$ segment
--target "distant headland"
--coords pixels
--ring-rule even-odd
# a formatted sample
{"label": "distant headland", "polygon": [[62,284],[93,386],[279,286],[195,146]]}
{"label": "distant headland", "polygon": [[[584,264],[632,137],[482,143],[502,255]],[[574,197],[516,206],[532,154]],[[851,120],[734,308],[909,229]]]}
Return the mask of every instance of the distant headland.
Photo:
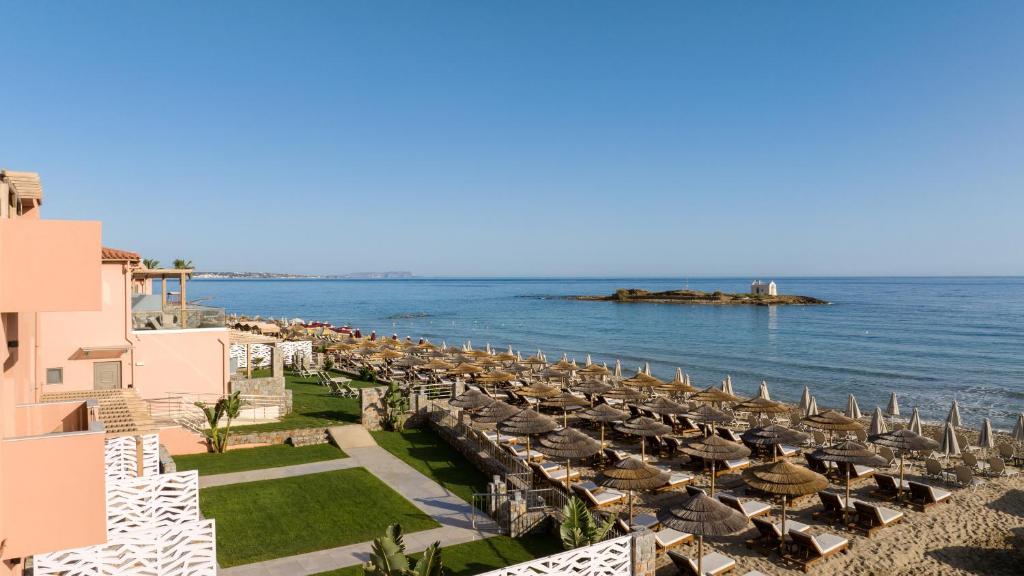
{"label": "distant headland", "polygon": [[254,280],[277,279],[313,279],[342,280],[351,279],[355,280],[372,279],[409,279],[414,278],[413,273],[406,271],[390,271],[386,272],[363,272],[335,275],[310,275],[263,272],[197,272],[193,275],[193,279],[249,279]]}
{"label": "distant headland", "polygon": [[574,300],[603,301],[626,303],[693,304],[718,305],[754,305],[758,306],[777,305],[815,305],[830,304],[827,301],[808,296],[778,294],[774,281],[766,284],[756,280],[751,286],[751,293],[724,293],[719,291],[709,292],[694,290],[675,290],[655,292],[634,288],[617,290],[613,295],[580,295],[567,297]]}

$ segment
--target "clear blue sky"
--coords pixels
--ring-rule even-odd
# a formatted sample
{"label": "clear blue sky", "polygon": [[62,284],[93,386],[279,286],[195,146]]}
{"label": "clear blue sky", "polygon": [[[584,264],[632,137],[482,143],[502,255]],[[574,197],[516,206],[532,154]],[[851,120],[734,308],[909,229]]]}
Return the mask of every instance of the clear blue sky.
{"label": "clear blue sky", "polygon": [[466,2],[0,2],[4,87],[0,94],[0,166],[43,173],[47,217],[102,219],[106,243],[165,261],[188,256],[203,270],[252,270],[309,273],[409,270],[419,275],[698,275],[1023,274],[1024,258],[1024,4],[1018,2]]}

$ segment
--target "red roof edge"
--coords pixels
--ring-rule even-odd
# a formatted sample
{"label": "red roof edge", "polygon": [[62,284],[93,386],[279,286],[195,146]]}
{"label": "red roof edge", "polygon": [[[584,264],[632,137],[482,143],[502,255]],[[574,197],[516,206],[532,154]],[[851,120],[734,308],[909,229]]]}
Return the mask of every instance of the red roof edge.
{"label": "red roof edge", "polygon": [[101,257],[102,261],[117,261],[138,262],[141,260],[141,256],[135,252],[106,247],[102,247],[101,252]]}

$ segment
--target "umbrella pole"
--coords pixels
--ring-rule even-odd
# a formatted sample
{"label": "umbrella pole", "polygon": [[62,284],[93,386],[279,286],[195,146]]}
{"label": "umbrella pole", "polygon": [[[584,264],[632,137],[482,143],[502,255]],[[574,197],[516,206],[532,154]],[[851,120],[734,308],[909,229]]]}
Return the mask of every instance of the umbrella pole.
{"label": "umbrella pole", "polygon": [[697,572],[699,576],[703,574],[702,568],[703,548],[703,534],[698,537],[699,546],[698,551],[698,562],[697,560],[698,568]]}
{"label": "umbrella pole", "polygon": [[902,488],[904,476],[904,450],[900,450],[900,475],[898,489],[897,502],[901,501],[902,497]]}
{"label": "umbrella pole", "polygon": [[641,461],[645,463],[645,454],[646,438],[642,436],[641,437]]}
{"label": "umbrella pole", "polygon": [[850,468],[853,464],[847,461],[846,466],[846,500],[843,504],[843,513],[844,525],[848,524],[848,511],[847,511],[850,501]]}
{"label": "umbrella pole", "polygon": [[628,498],[628,506],[629,510],[628,512],[629,520],[629,524],[631,528],[632,526],[633,518],[634,514],[633,509],[633,491],[631,488],[628,492],[629,497]]}
{"label": "umbrella pole", "polygon": [[566,487],[567,491],[569,491],[571,496],[571,460],[567,458],[567,462],[566,469],[567,467],[566,482]]}
{"label": "umbrella pole", "polygon": [[784,549],[786,534],[786,505],[787,499],[784,494],[782,497],[782,507],[781,530],[780,546],[779,551],[780,557],[784,556]]}
{"label": "umbrella pole", "polygon": [[[600,436],[602,452],[605,447],[605,427],[604,422],[601,422],[600,429]],[[602,454],[602,459],[603,457],[603,452]]]}
{"label": "umbrella pole", "polygon": [[716,460],[712,460],[711,472],[710,495],[712,497],[714,496],[715,480],[716,464]]}

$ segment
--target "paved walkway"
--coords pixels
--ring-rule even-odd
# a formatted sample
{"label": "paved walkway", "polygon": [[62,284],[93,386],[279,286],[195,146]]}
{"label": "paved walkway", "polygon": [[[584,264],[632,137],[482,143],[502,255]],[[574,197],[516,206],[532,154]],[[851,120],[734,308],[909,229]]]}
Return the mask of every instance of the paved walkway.
{"label": "paved walkway", "polygon": [[350,458],[335,459],[295,465],[205,476],[199,476],[199,488],[203,488],[263,480],[270,480],[350,468],[360,466]]}
{"label": "paved walkway", "polygon": [[[295,472],[310,466],[346,462],[343,468],[364,467],[440,524],[439,528],[403,535],[408,553],[419,552],[437,540],[447,546],[490,537],[496,535],[472,529],[472,507],[464,501],[379,446],[345,448],[349,455],[347,459],[256,471],[251,480],[265,479],[262,474],[281,471],[279,476],[266,476],[277,478],[323,471],[314,469],[307,472]],[[364,563],[370,558],[371,541],[218,570],[221,576],[304,576]],[[212,479],[230,476],[236,478],[249,472],[206,477]]]}

